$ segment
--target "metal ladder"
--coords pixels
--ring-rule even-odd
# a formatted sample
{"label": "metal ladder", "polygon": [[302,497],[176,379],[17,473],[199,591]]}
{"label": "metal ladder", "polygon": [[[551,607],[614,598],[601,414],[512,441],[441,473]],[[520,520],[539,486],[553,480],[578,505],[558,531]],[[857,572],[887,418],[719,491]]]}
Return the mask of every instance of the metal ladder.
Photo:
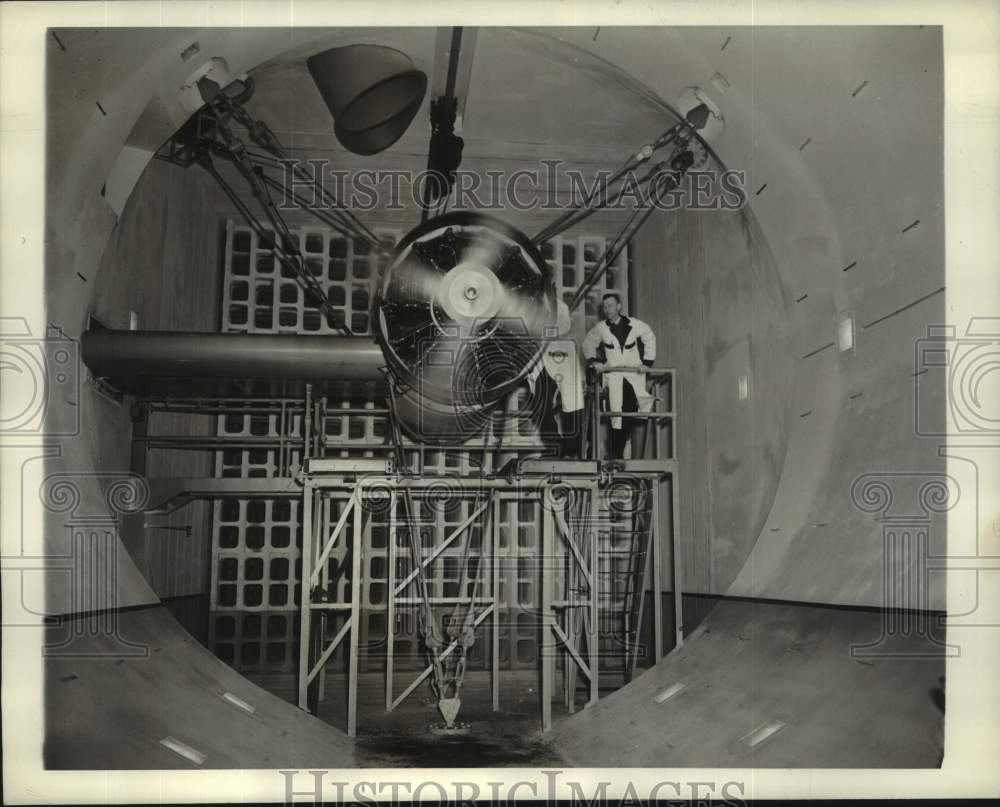
{"label": "metal ladder", "polygon": [[625,683],[632,679],[638,662],[642,615],[653,533],[651,521],[651,496],[646,482],[635,480],[627,498],[619,507],[605,498],[600,511],[607,520],[608,528],[606,537],[598,551],[601,562],[601,605],[600,612],[603,641],[614,648],[613,657],[622,659],[613,668],[621,670]]}

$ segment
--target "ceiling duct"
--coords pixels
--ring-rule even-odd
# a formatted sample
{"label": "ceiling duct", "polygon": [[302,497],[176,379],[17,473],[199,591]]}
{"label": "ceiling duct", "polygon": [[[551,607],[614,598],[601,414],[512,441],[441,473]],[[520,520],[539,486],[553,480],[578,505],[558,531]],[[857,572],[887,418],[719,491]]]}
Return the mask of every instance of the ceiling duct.
{"label": "ceiling duct", "polygon": [[334,120],[334,132],[341,144],[350,151],[360,155],[376,154],[394,144],[407,129],[420,107],[426,91],[428,76],[417,68],[405,53],[385,46],[360,44],[326,50],[307,59],[307,67]]}

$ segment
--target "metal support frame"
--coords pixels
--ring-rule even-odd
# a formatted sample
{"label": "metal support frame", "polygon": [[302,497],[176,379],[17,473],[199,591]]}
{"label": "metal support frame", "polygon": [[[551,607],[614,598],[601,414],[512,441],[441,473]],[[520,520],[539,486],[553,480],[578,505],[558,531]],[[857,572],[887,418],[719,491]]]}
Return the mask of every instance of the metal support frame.
{"label": "metal support frame", "polygon": [[[670,552],[673,564],[672,575],[672,590],[675,624],[675,646],[679,647],[683,640],[681,587],[681,567],[680,526],[678,517],[678,464],[676,458],[676,431],[677,419],[674,372],[672,368],[650,367],[608,367],[597,374],[591,390],[591,421],[593,456],[599,463],[604,462],[602,425],[617,416],[645,420],[644,443],[653,445],[652,459],[612,461],[629,469],[666,467],[670,482],[670,502],[672,517],[669,532],[671,540]],[[659,517],[660,497],[658,481],[654,481],[643,489],[651,500],[648,515],[639,516],[646,520],[645,546],[638,550],[643,554],[641,570],[628,570],[640,578],[637,591],[629,592],[639,599],[635,626],[625,625],[626,632],[633,630],[635,639],[630,658],[626,647],[625,671],[626,683],[636,671],[646,589],[652,588],[654,665],[663,657],[662,615],[662,541],[666,538],[662,533]],[[645,374],[653,387],[653,405],[651,411],[643,412],[610,411],[604,408],[602,375],[611,372],[637,372]],[[666,447],[659,436],[662,423],[667,430]],[[627,594],[625,607],[632,610]]]}
{"label": "metal support frame", "polygon": [[[653,502],[652,491],[656,483],[650,484],[643,482],[640,489],[642,498],[649,497],[648,508],[645,501],[643,510],[636,518],[645,524],[644,530],[638,530],[640,535],[645,531],[645,541],[641,551],[641,574],[630,566],[630,583],[634,585],[636,576],[639,578],[638,591],[627,589],[625,603],[627,609],[625,615],[627,636],[634,636],[630,663],[626,658],[625,673],[627,683],[635,676],[638,662],[643,619],[646,588],[651,576],[651,560],[653,553],[653,547],[657,542],[659,535],[652,521],[658,514]],[[662,626],[654,614],[654,637],[662,632]],[[633,601],[637,596],[638,600],[635,610],[635,628],[631,625]],[[660,660],[658,654],[653,662]],[[660,590],[654,586],[654,593]]]}
{"label": "metal support frame", "polygon": [[491,522],[491,588],[495,601],[492,614],[491,637],[491,659],[490,663],[491,679],[492,712],[499,711],[500,705],[499,697],[500,651],[500,636],[499,603],[495,600],[499,599],[500,583],[499,538],[500,504],[499,497],[494,497],[491,506],[493,510]]}
{"label": "metal support frame", "polygon": [[[584,494],[587,507],[580,506],[578,514],[570,514],[572,522],[566,519],[568,496],[548,507],[543,507],[542,552],[542,640],[540,644],[542,671],[542,715],[543,731],[550,730],[552,722],[551,700],[553,696],[555,663],[558,651],[564,653],[563,681],[565,706],[569,712],[575,711],[576,674],[581,671],[589,682],[589,698],[585,706],[595,704],[599,696],[598,625],[596,614],[599,599],[596,506],[599,490],[596,478],[561,482],[570,492]],[[579,651],[579,637],[584,624],[578,612],[583,609],[591,615],[586,624],[588,659],[584,660]],[[563,599],[554,599],[552,589],[558,578],[563,581]]]}
{"label": "metal support frame", "polygon": [[[542,640],[540,651],[543,730],[551,729],[557,655],[564,654],[566,666],[563,675],[568,709],[575,709],[575,674],[582,672],[589,684],[588,707],[599,698],[599,623],[598,526],[601,476],[593,463],[546,461],[532,473],[532,462],[522,464],[520,476],[511,480],[495,478],[452,478],[448,481],[460,491],[489,493],[488,499],[420,560],[428,565],[473,524],[477,516],[487,508],[494,508],[489,535],[482,535],[480,563],[490,569],[489,591],[474,598],[480,609],[472,623],[476,628],[491,620],[491,690],[493,711],[499,710],[499,511],[502,501],[543,497],[550,502],[554,466],[562,463],[569,473],[558,477],[558,484],[584,501],[575,514],[559,504],[542,508],[541,556]],[[309,709],[309,687],[346,637],[350,637],[348,680],[348,735],[356,737],[359,633],[363,544],[362,529],[365,497],[391,489],[390,535],[388,542],[389,598],[387,604],[389,619],[384,708],[392,712],[432,674],[433,665],[427,665],[400,694],[395,694],[393,625],[400,608],[418,604],[421,598],[404,596],[416,577],[415,571],[400,580],[396,574],[398,514],[395,505],[401,491],[417,497],[439,493],[440,477],[369,475],[335,473],[333,461],[310,461],[304,473],[304,534],[301,604],[298,703],[302,709]],[[352,522],[353,574],[350,603],[317,602],[313,594],[328,559],[348,522]],[[312,614],[331,610],[350,611],[350,616],[333,639],[311,654]],[[349,491],[348,501],[335,526],[313,522],[313,498],[333,490]],[[635,472],[653,484],[670,472],[664,462],[657,471],[645,468]],[[432,605],[469,603],[470,596],[429,598]],[[459,649],[455,638],[437,655],[440,661]],[[654,632],[662,632],[659,610],[654,611]],[[586,637],[586,653],[581,652],[580,637]],[[557,597],[554,589],[560,584],[564,595]]]}
{"label": "metal support frame", "polygon": [[542,507],[542,532],[541,551],[542,565],[540,570],[541,582],[541,608],[542,614],[541,637],[538,653],[541,670],[541,701],[542,731],[551,730],[552,722],[552,708],[553,682],[555,663],[555,645],[551,643],[556,622],[553,607],[553,578],[555,571],[553,558],[549,557],[553,543],[551,539],[553,518],[550,509]]}
{"label": "metal support frame", "polygon": [[[398,608],[423,602],[420,598],[402,596],[419,574],[416,570],[401,581],[396,579],[398,513],[397,515],[398,488],[402,488],[412,495],[437,495],[440,480],[433,477],[396,479],[380,475],[357,476],[353,474],[333,473],[314,470],[335,467],[337,462],[312,460],[304,476],[302,575],[298,688],[298,706],[309,710],[309,688],[346,636],[350,636],[348,668],[348,736],[357,736],[357,689],[358,681],[362,563],[364,544],[362,536],[365,498],[369,495],[383,496],[387,486],[392,486],[390,497],[390,531],[387,546],[390,595],[387,602],[388,631],[385,695],[386,711],[392,711],[416,689],[434,670],[429,664],[399,696],[393,693],[394,659],[393,627]],[[330,556],[349,520],[353,521],[351,603],[318,602],[313,593]],[[312,612],[348,609],[351,615],[332,640],[318,651],[318,658],[311,658]],[[318,532],[313,522],[313,501],[317,491],[348,490],[350,495],[338,521],[327,535],[325,523]],[[473,627],[478,627],[492,614],[494,629],[498,624],[496,610],[497,579],[496,552],[498,531],[494,526],[491,544],[491,564],[494,583],[489,595],[475,597],[476,604],[484,606],[474,620]],[[421,562],[426,566],[472,525],[476,517],[488,507],[495,506],[492,497],[457,528]],[[430,605],[451,604],[470,601],[462,597],[431,597]],[[454,640],[437,655],[439,661],[451,655],[459,644]],[[494,661],[494,703],[498,703],[498,667]],[[481,484],[476,480],[463,480],[472,484],[461,486],[473,493]]]}
{"label": "metal support frame", "polygon": [[[679,508],[679,486],[678,475],[676,469],[670,474],[671,486],[671,507],[672,585],[675,625],[675,649],[681,647],[684,640],[682,594],[682,578],[683,572],[680,533]],[[661,595],[657,590],[656,602],[659,603]]]}
{"label": "metal support frame", "polygon": [[[391,712],[428,677],[429,666],[398,696],[393,691],[394,660],[393,625],[399,610],[419,601],[403,594],[415,575],[399,580],[396,566],[399,494],[405,490],[417,495],[442,482],[439,474],[394,476],[393,462],[375,458],[323,458],[324,418],[343,415],[342,410],[326,410],[310,395],[304,400],[276,399],[149,400],[151,410],[252,414],[260,412],[303,416],[303,436],[295,441],[304,449],[306,467],[300,478],[238,479],[200,478],[152,479],[149,512],[168,512],[193,500],[223,496],[262,497],[302,496],[303,545],[298,686],[298,705],[307,710],[322,693],[324,668],[340,646],[348,641],[348,734],[356,737],[358,677],[364,569],[363,500],[370,485],[392,490],[389,549],[388,650],[384,705]],[[660,481],[670,481],[669,544],[676,646],[683,643],[678,465],[671,449],[669,458],[602,463],[598,449],[593,460],[520,459],[504,477],[449,477],[449,483],[471,492],[490,492],[479,512],[491,507],[489,536],[484,530],[480,560],[489,592],[475,599],[481,608],[474,626],[491,625],[490,672],[493,711],[500,710],[499,516],[502,500],[529,498],[543,501],[554,480],[590,498],[577,517],[583,528],[575,533],[565,511],[543,509],[542,552],[551,556],[563,552],[559,578],[543,574],[543,727],[551,727],[556,656],[565,656],[562,680],[566,710],[575,711],[577,675],[582,672],[590,685],[585,708],[599,699],[599,640],[601,586],[598,581],[600,488],[619,471],[646,479],[652,497],[648,559],[653,590],[660,593],[666,535],[659,535]],[[350,602],[330,602],[314,595],[326,587],[328,558],[351,522],[352,581]],[[668,412],[638,413],[669,422],[672,450],[676,414],[671,370],[650,368],[660,384],[669,379]],[[663,657],[662,594],[653,598],[654,662]],[[428,565],[470,526],[478,512],[453,531],[422,560]],[[329,494],[336,489],[349,492],[346,506],[336,524],[330,525]],[[331,640],[313,624],[336,612],[347,617]],[[290,462],[293,440],[284,434],[276,440]],[[441,598],[435,604],[469,603],[469,597]],[[594,411],[594,426],[615,413]],[[402,447],[419,455],[430,446],[416,445]],[[438,654],[445,658],[458,647],[454,641]],[[566,594],[557,599],[553,588],[560,582]]]}
{"label": "metal support frame", "polygon": [[[356,719],[360,609],[361,605],[361,563],[364,550],[363,534],[363,508],[358,491],[350,496],[337,523],[327,535],[325,528],[325,517],[315,518],[316,513],[325,514],[325,507],[315,508],[318,493],[326,489],[322,483],[307,477],[303,484],[303,524],[302,581],[300,589],[300,633],[298,679],[298,706],[309,711],[309,689],[315,679],[322,676],[326,663],[349,634],[348,707],[348,736],[356,736]],[[314,597],[314,592],[321,589],[320,582],[326,575],[326,566],[331,553],[345,531],[348,519],[352,520],[351,538],[352,572],[351,599],[349,603],[333,603]],[[349,611],[350,615],[330,642],[325,643],[325,637],[321,636],[318,643],[318,659],[312,660],[310,652],[313,646],[312,615],[314,611],[324,614],[330,611]],[[324,537],[319,538],[321,529]]]}
{"label": "metal support frame", "polygon": [[[415,569],[402,580],[397,582],[395,576],[395,567],[397,559],[395,529],[390,527],[388,546],[388,560],[390,575],[388,606],[391,614],[387,633],[391,634],[397,606],[416,605],[423,602],[422,598],[402,596],[415,580],[422,569],[427,567],[449,546],[468,530],[486,509],[494,506],[495,497],[491,495],[484,504],[477,508],[442,542],[436,545],[426,557],[421,558],[420,569]],[[428,597],[430,605],[450,605],[458,603],[473,605],[480,604],[486,606],[474,619],[473,627],[477,627],[493,614],[493,626],[497,625],[497,587],[493,586],[486,597]],[[393,659],[393,643],[389,642],[387,649],[386,698],[386,711],[393,712],[433,671],[433,664],[428,665],[404,690],[398,697],[394,696]],[[496,531],[491,528],[490,555],[490,567],[496,567]],[[457,640],[452,640],[438,656],[440,661],[452,654],[458,646]],[[492,684],[495,692],[497,683],[494,677]],[[395,524],[395,510],[390,520]],[[481,548],[480,563],[485,555]]]}

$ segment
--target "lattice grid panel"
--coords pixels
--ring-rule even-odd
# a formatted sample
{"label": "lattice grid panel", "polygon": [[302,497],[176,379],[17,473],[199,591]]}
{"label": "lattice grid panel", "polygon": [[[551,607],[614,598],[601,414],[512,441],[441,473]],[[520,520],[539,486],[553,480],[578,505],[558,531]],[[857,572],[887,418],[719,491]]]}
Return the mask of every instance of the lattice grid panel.
{"label": "lattice grid panel", "polygon": [[[300,501],[277,499],[219,499],[214,506],[210,644],[218,657],[244,672],[288,672],[296,669],[299,584],[301,569]],[[229,220],[226,227],[222,324],[225,332],[336,334],[313,301],[308,300],[294,276],[264,247],[250,228]],[[533,501],[501,504],[500,541],[501,664],[506,668],[534,668],[538,657],[539,572],[536,561],[541,529],[539,505]],[[384,261],[363,244],[318,225],[293,230],[310,271],[324,287],[341,321],[359,335],[371,332],[370,308]],[[363,535],[366,568],[362,578],[362,669],[380,669],[387,630],[388,562],[388,513],[369,518]],[[605,237],[587,235],[576,238],[558,236],[541,247],[562,298],[568,300],[580,285],[591,278],[606,245]],[[330,400],[325,427],[327,439],[339,447],[328,456],[372,456],[365,446],[388,441],[385,416],[335,415],[337,408],[382,408],[382,400]],[[276,449],[240,446],[217,452],[216,475],[224,477],[273,478],[301,461],[299,450],[289,450],[280,470]],[[262,438],[297,437],[302,433],[301,415],[240,415],[219,416],[218,434],[228,437]],[[625,252],[588,294],[584,306],[574,314],[577,332],[596,323],[602,294],[615,290],[627,301],[627,258]],[[397,668],[422,667],[415,609],[397,608],[394,636]],[[454,597],[459,586],[462,537],[426,568],[431,594]],[[481,472],[472,451],[455,450],[426,453],[424,472],[470,476]],[[330,557],[327,571],[331,595],[343,601],[351,597],[350,563],[346,563],[349,531]],[[469,516],[473,502],[464,498],[443,512],[427,515],[435,529],[422,541],[425,552]],[[488,620],[480,630],[467,662],[470,669],[488,663]],[[533,423],[522,419],[507,442],[539,442]],[[405,539],[399,534],[397,581],[412,568]],[[400,236],[395,230],[376,230],[377,237],[391,247]],[[344,506],[344,497],[325,503],[334,522]],[[325,628],[330,639],[342,623],[331,616]],[[437,616],[445,623],[452,607],[440,607]],[[521,391],[514,407],[524,407],[527,391]],[[344,660],[339,649],[333,661]]]}

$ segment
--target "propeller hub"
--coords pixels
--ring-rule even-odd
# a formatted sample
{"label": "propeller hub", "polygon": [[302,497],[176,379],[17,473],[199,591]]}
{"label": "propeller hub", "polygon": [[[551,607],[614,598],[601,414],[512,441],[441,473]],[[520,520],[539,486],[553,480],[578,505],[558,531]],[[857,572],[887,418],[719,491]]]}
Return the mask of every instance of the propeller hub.
{"label": "propeller hub", "polygon": [[458,264],[444,276],[438,290],[438,302],[450,318],[462,326],[471,327],[483,324],[498,314],[502,300],[502,287],[496,275],[489,269],[476,261],[466,261]]}

